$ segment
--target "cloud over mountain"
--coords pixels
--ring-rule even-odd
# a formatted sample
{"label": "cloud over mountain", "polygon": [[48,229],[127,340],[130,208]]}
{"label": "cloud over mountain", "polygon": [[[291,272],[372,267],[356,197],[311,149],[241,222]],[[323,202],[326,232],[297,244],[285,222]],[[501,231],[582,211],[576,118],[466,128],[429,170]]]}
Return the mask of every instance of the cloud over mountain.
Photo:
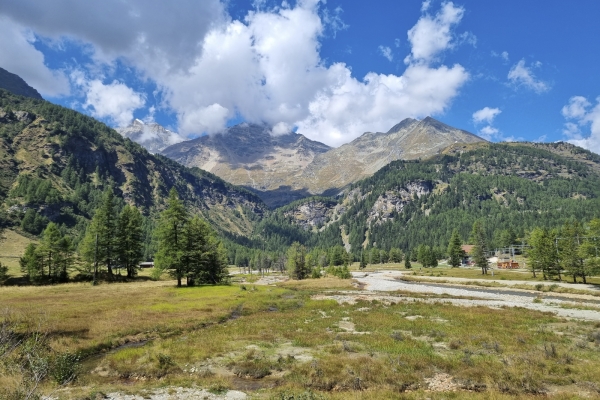
{"label": "cloud over mountain", "polygon": [[[99,115],[104,115],[119,124],[144,101],[142,96],[123,82],[116,82],[101,72],[122,63],[132,68],[140,77],[154,83],[161,94],[161,106],[176,114],[180,134],[190,135],[220,131],[233,117],[253,122],[266,122],[283,130],[297,127],[306,136],[335,146],[349,141],[367,130],[382,130],[405,118],[439,114],[445,111],[470,76],[462,65],[442,65],[442,54],[462,41],[453,31],[464,15],[464,8],[445,1],[437,11],[427,2],[417,23],[407,33],[411,49],[404,72],[399,75],[370,72],[363,77],[355,77],[347,64],[324,60],[320,53],[321,42],[327,29],[337,32],[344,26],[339,7],[333,14],[319,0],[300,0],[292,6],[285,2],[280,6],[265,9],[263,3],[238,20],[228,14],[226,4],[217,0],[165,2],[134,0],[108,0],[102,4],[72,3],[65,0],[49,0],[41,3],[30,0],[5,0],[1,15],[15,27],[7,28],[15,36],[23,38],[26,33],[16,27],[28,26],[33,37],[55,46],[67,42],[88,48],[94,65],[89,67],[84,82],[74,86],[87,89],[85,103]],[[118,90],[126,112],[118,112],[110,106],[103,111],[94,100],[101,100],[100,94]],[[33,44],[25,39],[20,49],[13,51],[13,55],[35,52]],[[65,76],[61,71],[47,69],[42,59],[35,63],[38,69]],[[96,96],[90,96],[89,88],[96,88]],[[60,95],[62,90],[54,90],[54,95]]]}

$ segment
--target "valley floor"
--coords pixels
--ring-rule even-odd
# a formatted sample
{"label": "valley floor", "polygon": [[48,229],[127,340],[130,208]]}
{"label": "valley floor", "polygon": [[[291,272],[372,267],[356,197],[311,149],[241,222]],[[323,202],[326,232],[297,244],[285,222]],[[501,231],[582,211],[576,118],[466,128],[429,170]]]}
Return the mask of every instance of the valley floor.
{"label": "valley floor", "polygon": [[[389,266],[391,270],[353,272],[354,280],[327,278],[292,281],[274,273],[265,277],[236,274],[232,286],[183,288],[177,289],[172,281],[107,284],[95,287],[83,283],[43,287],[0,287],[0,301],[6,309],[2,317],[37,326],[43,331],[50,349],[56,353],[79,353],[81,360],[76,380],[62,387],[46,379],[40,387],[48,399],[179,400],[199,398],[216,399],[394,399],[445,399],[532,398],[540,395],[560,399],[600,396],[600,296],[542,291],[534,286],[540,282],[524,280],[529,287],[490,287],[488,279],[462,281],[443,277],[425,277]],[[0,375],[0,386],[6,391],[23,383],[15,372]]]}

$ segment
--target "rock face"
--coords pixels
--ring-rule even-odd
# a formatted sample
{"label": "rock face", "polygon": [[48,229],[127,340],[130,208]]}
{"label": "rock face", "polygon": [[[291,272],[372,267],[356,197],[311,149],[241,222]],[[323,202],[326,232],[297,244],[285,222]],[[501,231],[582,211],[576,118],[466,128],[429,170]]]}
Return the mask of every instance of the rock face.
{"label": "rock face", "polygon": [[288,211],[284,212],[284,216],[288,218],[292,224],[301,226],[305,230],[317,230],[321,229],[330,223],[335,221],[345,212],[346,208],[344,204],[339,204],[334,201],[328,201],[314,200],[302,204]]}
{"label": "rock face", "polygon": [[421,121],[410,119],[404,120],[385,133],[366,133],[348,144],[332,149],[321,143],[312,141],[299,134],[291,133],[279,136],[271,136],[269,126],[245,124],[232,127],[221,133],[180,143],[165,149],[162,154],[190,167],[195,166],[213,173],[229,182],[253,189],[269,206],[279,206],[301,198],[313,195],[334,195],[350,184],[371,175],[394,160],[427,158],[441,152],[445,148],[456,143],[466,143],[485,142],[485,140],[468,132],[454,128],[428,117]]}
{"label": "rock face", "polygon": [[172,145],[183,141],[184,139],[176,133],[171,131],[156,123],[146,123],[136,118],[128,127],[116,129],[121,135],[141,145],[152,153],[159,153],[164,149]]}
{"label": "rock face", "polygon": [[409,203],[415,199],[431,193],[433,186],[431,182],[423,181],[409,182],[404,187],[388,191],[378,197],[369,213],[367,220],[368,224],[380,224],[386,221],[394,219],[394,215],[403,211],[404,207]]}
{"label": "rock face", "polygon": [[10,72],[0,67],[0,88],[5,89],[9,91],[14,94],[22,96],[29,97],[42,100],[42,96],[37,92],[37,90],[27,84],[22,78],[17,75]]}
{"label": "rock face", "polygon": [[187,166],[195,166],[215,174],[231,183],[248,187],[259,194],[269,192],[272,204],[283,204],[309,195],[302,184],[296,185],[305,169],[317,156],[330,150],[329,146],[308,139],[302,135],[291,132],[283,135],[272,135],[269,127],[265,125],[249,124],[245,123],[231,127],[220,133],[182,142],[164,149],[162,154]]}

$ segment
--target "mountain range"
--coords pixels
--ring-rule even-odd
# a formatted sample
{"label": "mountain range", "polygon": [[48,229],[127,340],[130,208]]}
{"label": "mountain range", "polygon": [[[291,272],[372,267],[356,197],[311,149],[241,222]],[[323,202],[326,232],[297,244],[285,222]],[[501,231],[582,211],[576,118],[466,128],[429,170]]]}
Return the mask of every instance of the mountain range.
{"label": "mountain range", "polygon": [[[221,133],[171,145],[158,154],[154,154],[95,119],[34,97],[23,97],[0,89],[0,226],[24,226],[25,217],[32,212],[44,221],[57,221],[63,231],[82,235],[107,186],[113,187],[119,201],[140,207],[151,226],[163,208],[169,190],[174,186],[190,211],[204,216],[227,240],[231,260],[240,247],[281,252],[295,240],[312,248],[343,245],[357,256],[363,249],[397,247],[406,251],[426,242],[442,252],[453,230],[457,229],[465,241],[475,220],[482,220],[493,245],[497,231],[511,229],[522,239],[533,226],[555,227],[572,219],[584,221],[600,215],[600,156],[567,143],[490,143],[468,132],[450,127],[429,117],[422,120],[405,119],[387,132],[366,133],[349,143],[334,149],[294,132],[274,136],[267,125],[239,124]],[[135,121],[126,135],[139,139],[148,130],[162,141],[172,140],[173,133],[157,125]],[[272,211],[256,194],[274,205],[286,205]],[[187,167],[165,156],[181,160]]]}
{"label": "mountain range", "polygon": [[245,187],[255,192],[271,207],[277,207],[298,199],[314,195],[330,195],[338,193],[349,184],[370,176],[387,164],[398,159],[411,159],[428,158],[454,143],[467,143],[484,142],[482,138],[463,130],[456,129],[428,117],[420,121],[408,118],[399,123],[386,132],[366,133],[351,142],[336,148],[331,148],[324,144],[310,140],[300,134],[292,132],[277,136],[272,135],[270,127],[265,125],[245,124],[238,125],[216,134],[178,143],[163,150],[162,154],[188,167],[197,167],[215,174],[231,183]]}

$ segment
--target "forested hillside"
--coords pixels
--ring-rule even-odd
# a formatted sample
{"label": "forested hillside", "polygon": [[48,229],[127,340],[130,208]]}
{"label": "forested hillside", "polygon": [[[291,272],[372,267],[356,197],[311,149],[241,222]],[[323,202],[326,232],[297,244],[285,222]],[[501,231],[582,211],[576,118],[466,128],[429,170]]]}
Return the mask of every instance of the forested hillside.
{"label": "forested hillside", "polygon": [[[422,244],[431,246],[444,253],[453,230],[457,229],[463,241],[467,242],[474,222],[480,218],[492,247],[500,245],[502,233],[510,230],[520,239],[535,226],[558,227],[568,220],[589,220],[600,215],[600,156],[566,143],[541,144],[521,143],[499,144],[479,143],[471,145],[454,145],[439,155],[424,161],[396,161],[383,168],[373,176],[354,184],[334,202],[317,199],[307,199],[280,209],[260,223],[256,229],[268,238],[269,247],[273,250],[298,240],[310,247],[331,247],[344,244],[357,256],[363,248],[375,247],[389,251],[393,247],[408,251]],[[307,221],[317,208],[319,219],[313,223]]]}
{"label": "forested hillside", "polygon": [[108,186],[112,186],[121,207],[128,204],[137,206],[146,217],[145,224],[152,225],[158,211],[163,209],[170,189],[175,187],[189,210],[205,217],[217,230],[231,232],[243,236],[252,232],[252,220],[266,211],[266,206],[254,194],[229,184],[211,174],[196,168],[188,169],[164,157],[151,155],[139,145],[127,139],[100,122],[74,111],[44,101],[14,95],[4,90],[0,90],[0,225],[14,226],[32,234],[39,234],[51,220],[57,223],[63,233],[70,232],[76,240],[80,239],[94,211],[100,204],[102,193]]}

